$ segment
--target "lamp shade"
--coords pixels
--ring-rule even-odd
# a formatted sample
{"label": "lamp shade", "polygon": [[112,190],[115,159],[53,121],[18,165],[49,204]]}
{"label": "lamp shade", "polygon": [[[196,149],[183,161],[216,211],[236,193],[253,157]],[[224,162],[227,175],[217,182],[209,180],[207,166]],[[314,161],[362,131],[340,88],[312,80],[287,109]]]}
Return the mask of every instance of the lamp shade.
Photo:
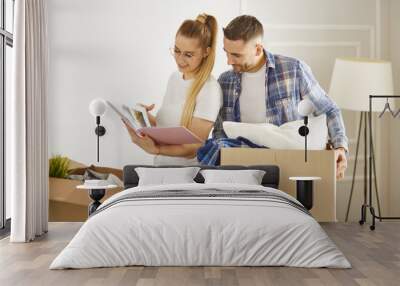
{"label": "lamp shade", "polygon": [[[369,111],[369,95],[393,95],[393,86],[392,67],[390,62],[386,61],[361,58],[337,58],[335,63],[331,80],[329,95],[338,105],[340,108],[357,111]],[[386,102],[385,100],[381,100],[373,102],[372,111],[378,112],[382,111]]]}
{"label": "lamp shade", "polygon": [[89,110],[91,114],[95,117],[97,116],[101,116],[105,113],[106,109],[106,104],[104,100],[99,98],[92,100],[89,105]]}
{"label": "lamp shade", "polygon": [[304,99],[299,102],[298,107],[298,113],[302,116],[308,116],[314,111],[314,107],[310,99],[306,97]]}

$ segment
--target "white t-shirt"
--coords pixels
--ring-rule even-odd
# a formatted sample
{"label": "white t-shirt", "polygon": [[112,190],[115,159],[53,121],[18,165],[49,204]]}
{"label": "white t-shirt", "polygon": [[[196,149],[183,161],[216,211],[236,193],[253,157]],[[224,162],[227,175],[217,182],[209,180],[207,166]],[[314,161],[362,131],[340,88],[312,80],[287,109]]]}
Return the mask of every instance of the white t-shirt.
{"label": "white t-shirt", "polygon": [[253,73],[248,73],[246,72],[242,74],[242,82],[241,84],[242,88],[241,93],[239,98],[241,122],[248,123],[265,123],[266,121],[266,87],[265,79],[266,73],[266,65],[264,64],[262,68],[257,71]]}
{"label": "white t-shirt", "polygon": [[[165,96],[164,96],[162,104],[156,116],[156,122],[158,127],[172,127],[181,126],[181,117],[187,94],[194,80],[184,80],[182,74],[179,72],[174,72],[169,79]],[[222,91],[218,82],[213,76],[210,76],[198,94],[196,100],[196,105],[194,110],[193,117],[215,122],[222,104]],[[176,157],[160,155],[156,155],[154,158],[154,165],[197,165],[198,163],[197,158],[189,159],[181,157]]]}

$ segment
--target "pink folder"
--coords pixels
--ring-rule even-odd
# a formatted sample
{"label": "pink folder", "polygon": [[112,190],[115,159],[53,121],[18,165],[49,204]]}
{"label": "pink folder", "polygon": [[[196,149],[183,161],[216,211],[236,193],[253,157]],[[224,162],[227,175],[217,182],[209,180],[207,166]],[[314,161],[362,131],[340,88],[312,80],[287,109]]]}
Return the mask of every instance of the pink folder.
{"label": "pink folder", "polygon": [[137,129],[138,132],[145,134],[152,138],[157,144],[164,145],[173,145],[188,144],[203,143],[204,141],[197,136],[186,128],[181,126],[182,127],[146,127]]}

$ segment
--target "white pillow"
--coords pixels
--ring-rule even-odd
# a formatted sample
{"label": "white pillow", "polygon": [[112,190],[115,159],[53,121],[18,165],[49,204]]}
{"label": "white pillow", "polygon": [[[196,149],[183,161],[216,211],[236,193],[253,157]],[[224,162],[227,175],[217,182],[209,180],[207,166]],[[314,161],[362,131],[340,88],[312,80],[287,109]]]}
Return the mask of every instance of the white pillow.
{"label": "white pillow", "polygon": [[212,183],[233,183],[242,184],[257,185],[261,185],[264,176],[266,172],[261,170],[230,170],[211,169],[207,169],[200,171],[205,180],[205,184]]}
{"label": "white pillow", "polygon": [[134,169],[138,175],[139,179],[138,186],[157,185],[174,184],[195,183],[194,179],[201,168],[197,167],[165,168],[154,168],[138,167]]}
{"label": "white pillow", "polygon": [[[228,121],[223,122],[223,128],[226,134],[230,138],[236,138],[240,136],[248,139],[254,143],[265,146],[272,149],[304,149],[304,137],[299,135],[298,130],[303,124],[305,120],[298,120],[296,121],[288,122],[278,127],[275,125],[267,123],[254,124]],[[307,137],[307,148],[310,150],[325,150],[328,137],[328,132],[326,118],[326,114],[323,114],[317,117],[310,116],[308,123],[309,133]]]}

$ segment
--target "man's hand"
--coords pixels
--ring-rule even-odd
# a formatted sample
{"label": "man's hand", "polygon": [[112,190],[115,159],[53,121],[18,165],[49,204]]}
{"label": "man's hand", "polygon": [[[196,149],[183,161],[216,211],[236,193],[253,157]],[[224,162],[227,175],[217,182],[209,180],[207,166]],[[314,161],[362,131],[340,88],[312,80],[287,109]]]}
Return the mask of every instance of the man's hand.
{"label": "man's hand", "polygon": [[344,178],[344,174],[347,167],[347,163],[346,152],[344,148],[342,147],[338,147],[340,148],[335,149],[335,153],[336,169],[336,179],[338,180]]}
{"label": "man's hand", "polygon": [[128,125],[124,120],[122,120],[125,125],[130,136],[132,142],[140,147],[145,151],[150,154],[157,155],[160,153],[160,149],[158,145],[155,143],[153,139],[146,135],[142,137],[137,134],[135,130]]}

